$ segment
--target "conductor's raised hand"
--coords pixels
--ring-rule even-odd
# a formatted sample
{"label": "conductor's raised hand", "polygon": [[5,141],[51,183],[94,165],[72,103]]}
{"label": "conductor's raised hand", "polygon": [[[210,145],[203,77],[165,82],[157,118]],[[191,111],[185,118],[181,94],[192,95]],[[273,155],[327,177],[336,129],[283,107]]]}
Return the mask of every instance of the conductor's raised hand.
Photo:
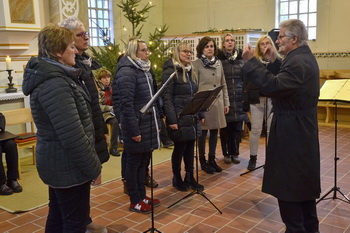
{"label": "conductor's raised hand", "polygon": [[249,44],[244,48],[242,56],[244,61],[246,62],[250,60],[250,59],[254,57],[254,48]]}

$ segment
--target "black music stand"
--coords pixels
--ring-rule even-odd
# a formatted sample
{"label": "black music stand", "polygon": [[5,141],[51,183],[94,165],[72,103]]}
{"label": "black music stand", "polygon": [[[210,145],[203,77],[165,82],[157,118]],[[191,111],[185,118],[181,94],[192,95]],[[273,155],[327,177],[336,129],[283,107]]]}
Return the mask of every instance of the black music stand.
{"label": "black music stand", "polygon": [[[349,93],[347,93],[350,87],[350,82],[347,80],[327,80],[324,84],[321,89],[321,93],[319,99],[321,101],[332,101],[335,106],[334,112],[335,130],[334,147],[335,145],[334,160],[334,186],[315,203],[318,204],[321,200],[333,199],[333,200],[337,199],[350,204],[350,200],[345,194],[341,192],[340,187],[337,186],[337,161],[340,159],[337,155],[337,145],[338,117],[337,108],[338,102],[350,103]],[[346,201],[342,199],[337,197],[337,191],[346,199]],[[334,196],[326,198],[331,192]]]}
{"label": "black music stand", "polygon": [[205,193],[198,188],[199,179],[198,170],[198,152],[197,123],[198,115],[199,113],[208,111],[215,102],[218,97],[219,92],[222,90],[223,86],[220,86],[215,89],[204,91],[199,92],[195,94],[190,103],[188,103],[180,114],[180,116],[185,115],[192,115],[193,119],[193,125],[196,131],[195,134],[195,145],[196,151],[195,155],[196,167],[196,174],[197,188],[187,195],[169,206],[168,208],[170,208],[186,198],[190,197],[195,194],[198,194],[205,198],[213,206],[214,206],[221,215],[222,213],[214,203],[210,201],[209,197],[206,197]]}
{"label": "black music stand", "polygon": [[[158,100],[168,84],[169,84],[174,76],[175,76],[176,72],[173,72],[169,77],[168,79],[149,101],[146,105],[144,105],[140,111],[143,114],[152,114],[152,111],[149,111],[154,105],[157,100]],[[150,228],[142,233],[151,232],[151,233],[156,232],[161,233],[161,231],[157,230],[154,225],[154,206],[152,203],[151,208],[151,228]],[[150,161],[150,165],[151,189],[151,199],[153,203],[153,156],[151,152]],[[150,121],[151,133],[152,136],[152,117],[150,117]],[[151,139],[150,143],[152,147],[152,137],[151,135]]]}

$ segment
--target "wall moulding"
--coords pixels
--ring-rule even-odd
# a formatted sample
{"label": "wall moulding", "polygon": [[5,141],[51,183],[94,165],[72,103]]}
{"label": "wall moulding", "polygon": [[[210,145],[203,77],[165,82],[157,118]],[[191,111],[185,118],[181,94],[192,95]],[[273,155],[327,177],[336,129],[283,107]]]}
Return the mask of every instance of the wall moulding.
{"label": "wall moulding", "polygon": [[27,50],[31,41],[38,33],[41,29],[40,13],[39,0],[4,0],[0,2],[0,50]]}

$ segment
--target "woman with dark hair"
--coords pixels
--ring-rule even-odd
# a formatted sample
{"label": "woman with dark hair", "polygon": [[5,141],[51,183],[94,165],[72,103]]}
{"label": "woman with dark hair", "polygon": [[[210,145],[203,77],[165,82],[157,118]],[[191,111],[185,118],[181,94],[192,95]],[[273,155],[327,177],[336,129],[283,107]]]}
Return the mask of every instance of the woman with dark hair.
{"label": "woman with dark hair", "polygon": [[[203,37],[199,42],[196,48],[198,59],[192,63],[196,73],[196,82],[198,85],[199,91],[209,90],[214,89],[220,86],[224,86],[220,92],[218,98],[209,111],[205,113],[205,119],[201,124],[202,134],[199,138],[199,158],[202,170],[210,174],[214,172],[220,172],[223,170],[216,164],[215,158],[217,142],[218,130],[227,126],[225,116],[229,111],[229,104],[230,106],[223,69],[221,62],[216,56],[217,51],[215,41],[209,37]],[[209,142],[209,146],[208,163],[205,158],[205,144],[208,131],[210,131]]]}
{"label": "woman with dark hair", "polygon": [[78,51],[75,46],[74,33],[68,29],[56,26],[47,26],[40,31],[38,38],[39,56],[31,58],[26,67],[23,82],[23,91],[25,95],[30,95],[30,104],[37,132],[36,166],[40,177],[49,187],[49,211],[47,219],[45,232],[53,233],[72,232],[82,233],[89,232],[87,226],[91,224],[90,211],[90,185],[100,183],[101,163],[95,149],[94,126],[92,122],[92,110],[90,106],[90,96],[83,82],[79,79],[80,69],[74,68],[75,62],[75,55]]}
{"label": "woman with dark hair", "polygon": [[151,64],[149,60],[149,50],[145,41],[138,39],[132,39],[128,42],[125,54],[119,61],[112,88],[114,111],[119,115],[118,118],[121,126],[124,149],[127,156],[124,174],[127,186],[127,191],[130,198],[130,203],[129,210],[140,213],[150,213],[152,205],[157,206],[161,204],[158,199],[152,199],[146,196],[145,181],[145,175],[149,160],[153,150],[158,149],[160,145],[159,130],[159,113],[154,106],[150,108],[150,112],[143,115],[140,111],[151,99],[155,92],[155,87],[151,72]]}
{"label": "woman with dark hair", "polygon": [[220,137],[222,150],[224,157],[224,162],[227,164],[233,163],[237,164],[241,162],[238,158],[242,131],[244,121],[250,123],[247,114],[243,110],[243,79],[241,71],[241,67],[243,66],[242,50],[236,48],[236,40],[232,34],[228,33],[223,36],[222,41],[222,49],[218,53],[218,57],[221,61],[223,67],[228,93],[230,103],[230,107],[229,111],[226,115],[227,127],[220,129]]}
{"label": "woman with dark hair", "polygon": [[[163,68],[163,73],[162,78],[164,84],[175,71],[175,76],[165,88],[163,97],[164,105],[164,113],[166,117],[166,123],[169,137],[174,141],[174,148],[171,159],[172,163],[173,178],[172,183],[175,188],[180,191],[187,191],[189,187],[196,189],[204,190],[203,186],[197,183],[193,175],[194,165],[194,149],[196,134],[199,130],[199,125],[196,118],[195,119],[190,115],[179,116],[184,108],[191,100],[198,89],[197,84],[193,82],[192,74],[193,70],[191,66],[191,56],[192,52],[191,48],[187,43],[181,42],[174,48],[173,57],[165,62]],[[181,163],[183,157],[185,168],[185,178],[183,181],[181,174]]]}

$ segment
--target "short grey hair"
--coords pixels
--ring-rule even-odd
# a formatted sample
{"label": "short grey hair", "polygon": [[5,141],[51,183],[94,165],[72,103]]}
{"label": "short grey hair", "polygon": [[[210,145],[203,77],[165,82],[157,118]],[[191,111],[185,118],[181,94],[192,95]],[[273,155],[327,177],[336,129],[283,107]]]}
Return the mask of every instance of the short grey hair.
{"label": "short grey hair", "polygon": [[300,46],[309,44],[308,43],[308,33],[306,28],[304,24],[301,20],[297,19],[287,19],[289,20],[282,21],[279,26],[281,28],[279,29],[284,28],[286,29],[285,34],[290,37],[296,35],[298,39],[298,45]]}
{"label": "short grey hair", "polygon": [[70,17],[72,18],[68,18],[58,23],[59,26],[62,27],[66,28],[72,31],[74,31],[80,27],[85,25],[76,17]]}

